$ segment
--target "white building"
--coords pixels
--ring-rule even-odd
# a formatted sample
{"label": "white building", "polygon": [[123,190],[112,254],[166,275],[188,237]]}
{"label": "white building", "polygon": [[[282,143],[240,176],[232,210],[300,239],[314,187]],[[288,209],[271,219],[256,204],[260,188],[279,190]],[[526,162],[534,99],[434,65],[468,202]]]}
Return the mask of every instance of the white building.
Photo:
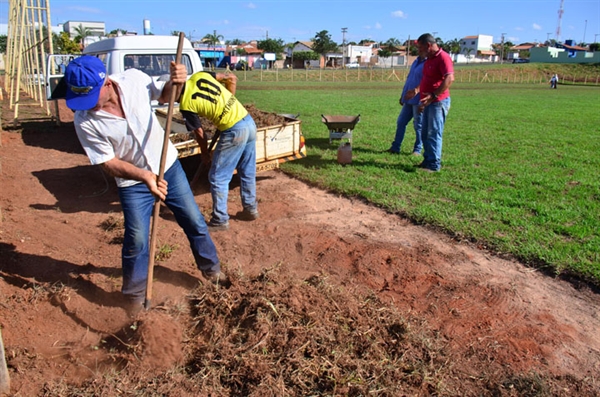
{"label": "white building", "polygon": [[93,36],[97,37],[101,37],[105,36],[105,22],[76,21],[68,21],[63,24],[63,31],[69,33],[71,40],[78,35],[76,29],[79,29],[79,26],[89,29]]}
{"label": "white building", "polygon": [[474,36],[466,36],[460,40],[460,54],[463,54],[467,59],[467,61],[476,59],[480,61],[495,61],[496,54],[493,48],[493,36],[487,35],[476,35]]}
{"label": "white building", "polygon": [[366,65],[370,63],[373,51],[373,45],[366,46],[352,45],[347,45],[345,50],[347,51],[344,55],[346,63],[351,63],[356,62],[362,65]]}

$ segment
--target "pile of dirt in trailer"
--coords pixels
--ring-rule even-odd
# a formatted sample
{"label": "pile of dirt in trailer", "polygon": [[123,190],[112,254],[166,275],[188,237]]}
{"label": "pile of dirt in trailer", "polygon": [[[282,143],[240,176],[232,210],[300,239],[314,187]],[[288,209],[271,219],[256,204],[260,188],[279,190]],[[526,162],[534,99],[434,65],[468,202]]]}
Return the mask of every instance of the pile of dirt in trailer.
{"label": "pile of dirt in trailer", "polygon": [[[569,391],[586,396],[594,395],[593,387],[572,377],[551,377],[513,372],[508,368],[501,372],[482,373],[480,377],[465,377],[462,358],[457,366],[444,338],[428,329],[423,322],[384,303],[374,295],[351,285],[335,286],[324,273],[299,281],[284,265],[265,270],[253,278],[233,273],[227,286],[200,285],[190,296],[190,315],[183,316],[181,308],[162,306],[141,313],[133,323],[118,334],[106,336],[104,349],[111,351],[116,370],[79,386],[62,383],[48,383],[43,396],[115,395],[140,391],[141,395],[191,395],[279,396],[335,395],[339,396],[462,395],[517,396],[562,395]],[[187,329],[178,325],[186,318]]]}
{"label": "pile of dirt in trailer", "polygon": [[[286,120],[285,117],[275,113],[262,111],[252,104],[244,105],[250,116],[254,119],[257,129],[278,125],[284,124]],[[214,124],[204,117],[200,117],[201,127],[209,140],[212,138],[216,132],[216,128]],[[194,139],[192,134],[183,134],[173,134],[169,137],[173,143],[183,142],[192,139]],[[183,117],[180,112],[175,112],[173,117],[183,123]]]}

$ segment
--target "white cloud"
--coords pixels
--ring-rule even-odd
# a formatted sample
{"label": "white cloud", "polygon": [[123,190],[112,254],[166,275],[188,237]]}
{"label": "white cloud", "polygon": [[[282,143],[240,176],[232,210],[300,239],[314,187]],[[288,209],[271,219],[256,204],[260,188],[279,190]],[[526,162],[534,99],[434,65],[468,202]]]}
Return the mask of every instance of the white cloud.
{"label": "white cloud", "polygon": [[407,16],[403,11],[399,10],[391,13],[392,17],[406,19],[407,17]]}
{"label": "white cloud", "polygon": [[540,30],[543,28],[538,24],[534,23],[532,26],[534,30]]}
{"label": "white cloud", "polygon": [[252,9],[256,9],[257,7],[257,5],[253,3],[248,3],[246,6],[246,8]]}
{"label": "white cloud", "polygon": [[225,25],[229,25],[230,21],[228,20],[224,20],[223,23]]}
{"label": "white cloud", "polygon": [[380,23],[376,23],[375,25],[375,29],[382,29],[382,25]]}
{"label": "white cloud", "polygon": [[515,30],[518,31],[522,31],[525,30],[521,27],[516,27]]}

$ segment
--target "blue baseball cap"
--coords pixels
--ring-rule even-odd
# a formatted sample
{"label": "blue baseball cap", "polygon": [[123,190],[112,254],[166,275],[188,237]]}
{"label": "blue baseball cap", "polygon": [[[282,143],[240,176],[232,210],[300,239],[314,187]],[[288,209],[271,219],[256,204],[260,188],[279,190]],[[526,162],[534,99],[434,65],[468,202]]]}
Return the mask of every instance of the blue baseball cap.
{"label": "blue baseball cap", "polygon": [[84,55],[69,62],[65,72],[64,79],[67,84],[66,105],[73,110],[88,110],[94,108],[98,102],[100,91],[106,79],[106,69],[102,61],[95,56]]}

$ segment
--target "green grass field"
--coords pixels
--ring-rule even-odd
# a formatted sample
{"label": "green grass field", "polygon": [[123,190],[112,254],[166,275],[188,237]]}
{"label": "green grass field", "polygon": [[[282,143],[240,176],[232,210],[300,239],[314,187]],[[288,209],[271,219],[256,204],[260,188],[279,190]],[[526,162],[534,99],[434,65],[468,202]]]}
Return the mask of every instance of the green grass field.
{"label": "green grass field", "polygon": [[[417,222],[437,227],[459,238],[474,241],[497,252],[510,254],[533,266],[561,274],[577,275],[600,285],[600,89],[592,87],[563,86],[551,91],[546,84],[455,84],[451,90],[452,102],[444,134],[442,171],[434,174],[417,172],[415,167],[422,159],[410,155],[414,139],[414,129],[409,125],[400,156],[384,153],[393,139],[402,81],[371,83],[240,83],[237,95],[243,103],[253,103],[262,110],[301,115],[302,129],[307,141],[308,158],[284,164],[285,171],[322,187],[351,196],[359,196],[394,213],[399,213]],[[338,142],[329,144],[329,130],[321,121],[321,114],[361,115],[361,120],[353,131],[353,164],[346,167],[336,163]]]}

